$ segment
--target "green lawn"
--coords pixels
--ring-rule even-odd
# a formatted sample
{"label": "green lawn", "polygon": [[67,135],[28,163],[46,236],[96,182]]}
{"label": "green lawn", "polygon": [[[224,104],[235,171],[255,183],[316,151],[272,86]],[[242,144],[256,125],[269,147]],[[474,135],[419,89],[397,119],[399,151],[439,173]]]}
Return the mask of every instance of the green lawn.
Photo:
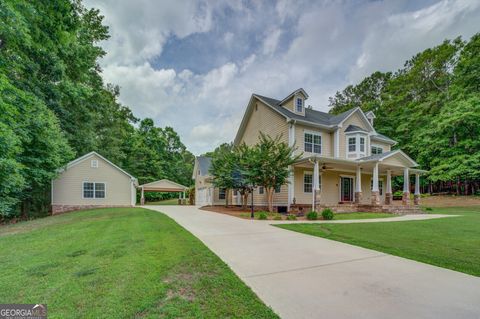
{"label": "green lawn", "polygon": [[353,213],[344,213],[334,214],[334,216],[333,220],[344,220],[363,219],[385,218],[386,218],[399,216],[398,215],[387,213],[372,213],[360,212],[357,212]]}
{"label": "green lawn", "polygon": [[165,215],[140,208],[122,208],[83,211],[0,227],[0,303],[47,303],[50,318],[204,318],[278,318],[225,264],[196,238]]}
{"label": "green lawn", "polygon": [[454,214],[463,215],[458,217],[419,221],[414,221],[383,223],[341,224],[295,224],[275,225],[282,228],[339,241],[427,263],[474,275],[480,277],[480,207],[456,208],[435,208],[431,213]]}
{"label": "green lawn", "polygon": [[176,199],[170,199],[159,201],[151,202],[147,202],[144,204],[149,205],[178,205],[178,198],[174,198]]}

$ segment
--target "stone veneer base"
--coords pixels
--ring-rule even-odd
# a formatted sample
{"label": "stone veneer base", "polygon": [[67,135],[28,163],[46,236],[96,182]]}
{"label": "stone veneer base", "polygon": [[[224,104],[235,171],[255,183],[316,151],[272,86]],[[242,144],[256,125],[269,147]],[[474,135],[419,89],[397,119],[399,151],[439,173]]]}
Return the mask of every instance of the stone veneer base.
{"label": "stone veneer base", "polygon": [[52,215],[56,215],[68,212],[82,210],[100,208],[129,207],[134,207],[130,205],[52,205]]}

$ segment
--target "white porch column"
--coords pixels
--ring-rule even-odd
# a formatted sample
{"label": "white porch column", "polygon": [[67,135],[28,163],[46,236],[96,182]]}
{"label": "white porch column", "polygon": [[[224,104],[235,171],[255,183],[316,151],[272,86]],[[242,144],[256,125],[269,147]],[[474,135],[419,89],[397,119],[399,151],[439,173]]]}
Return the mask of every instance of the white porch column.
{"label": "white porch column", "polygon": [[387,170],[387,176],[386,187],[385,200],[385,204],[390,205],[392,204],[393,199],[391,183],[391,170]]}
{"label": "white porch column", "polygon": [[380,203],[379,187],[378,182],[378,163],[375,163],[373,170],[373,174],[372,178],[373,180],[372,184],[371,201],[372,205],[379,205]]}
{"label": "white porch column", "polygon": [[409,182],[410,184],[409,177],[409,170],[408,168],[404,168],[404,179],[403,194],[402,201],[403,205],[407,205],[410,203],[410,199]]}
{"label": "white porch column", "polygon": [[319,191],[319,164],[317,160],[315,160],[314,165],[313,179],[313,183],[312,201],[312,211],[314,211],[316,210],[317,198]]}
{"label": "white porch column", "polygon": [[141,190],[141,205],[145,205],[144,191],[144,187],[142,185]]}
{"label": "white porch column", "polygon": [[417,173],[415,175],[415,186],[414,201],[414,205],[419,205],[420,203],[420,175],[421,174]]}
{"label": "white porch column", "polygon": [[290,169],[288,180],[289,182],[287,186],[288,188],[288,209],[286,210],[290,211],[291,207],[292,204],[293,206],[294,194],[294,167],[292,166],[288,169]]}
{"label": "white porch column", "polygon": [[362,188],[361,183],[362,185],[361,178],[361,167],[359,166],[357,166],[356,171],[356,179],[355,198],[355,203],[358,204],[361,202],[362,196]]}

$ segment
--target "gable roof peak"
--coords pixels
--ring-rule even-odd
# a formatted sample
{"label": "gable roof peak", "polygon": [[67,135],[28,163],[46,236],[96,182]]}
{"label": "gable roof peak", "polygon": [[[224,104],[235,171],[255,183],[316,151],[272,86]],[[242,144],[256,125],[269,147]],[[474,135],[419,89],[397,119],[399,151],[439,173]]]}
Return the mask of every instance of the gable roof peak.
{"label": "gable roof peak", "polygon": [[297,89],[291,93],[286,97],[280,101],[280,105],[281,105],[291,98],[299,93],[301,93],[307,100],[309,96],[303,88],[299,88]]}

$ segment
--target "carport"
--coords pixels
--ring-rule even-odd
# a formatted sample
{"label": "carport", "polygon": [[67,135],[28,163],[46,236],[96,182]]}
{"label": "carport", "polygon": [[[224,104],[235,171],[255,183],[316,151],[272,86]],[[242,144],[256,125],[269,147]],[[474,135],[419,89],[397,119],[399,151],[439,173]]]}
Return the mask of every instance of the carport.
{"label": "carport", "polygon": [[145,205],[145,201],[144,192],[174,192],[179,193],[179,198],[184,205],[185,201],[185,192],[189,188],[185,186],[166,179],[160,180],[145,184],[138,186],[141,190],[141,205]]}

